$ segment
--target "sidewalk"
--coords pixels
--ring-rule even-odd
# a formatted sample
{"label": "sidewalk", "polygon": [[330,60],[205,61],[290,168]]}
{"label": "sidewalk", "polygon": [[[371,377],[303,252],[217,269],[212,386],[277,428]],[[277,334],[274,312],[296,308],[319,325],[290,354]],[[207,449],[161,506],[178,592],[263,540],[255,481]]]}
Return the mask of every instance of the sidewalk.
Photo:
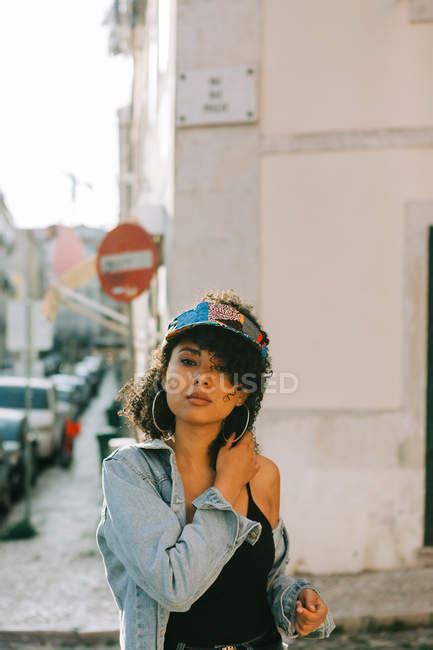
{"label": "sidewalk", "polygon": [[[117,641],[118,637],[117,628],[117,615],[106,592],[106,586],[93,562],[94,556],[81,554],[79,574],[70,573],[67,579],[62,575],[61,583],[52,584],[45,595],[43,603],[33,601],[32,592],[28,593],[26,603],[21,601],[22,584],[17,586],[15,593],[9,594],[15,605],[9,609],[12,615],[8,623],[3,616],[0,628],[0,648],[9,641],[57,642],[59,648],[62,642],[91,645],[96,646],[100,643]],[[433,624],[433,568],[377,572],[338,576],[309,576],[321,590],[338,626],[349,632],[365,629],[367,625],[392,625],[397,620],[412,626]],[[68,616],[58,618],[66,609]],[[84,565],[88,573],[83,574]],[[30,619],[25,618],[30,612]],[[41,613],[45,617],[40,620]]]}
{"label": "sidewalk", "polygon": [[[50,468],[41,475],[33,496],[32,521],[40,534],[31,540],[0,543],[0,649],[7,648],[12,640],[37,643],[52,639],[58,649],[68,642],[77,648],[80,642],[95,646],[106,641],[117,645],[118,613],[106,582],[101,558],[96,546],[95,535],[102,499],[98,450],[95,434],[106,427],[105,410],[116,392],[115,376],[110,371],[105,377],[99,392],[82,418],[82,431],[76,442],[76,458],[70,470]],[[365,627],[369,620],[388,625],[398,619],[410,625],[433,624],[433,567],[429,568],[338,576],[309,576],[321,590],[338,626],[353,630]],[[23,503],[15,506],[9,523],[22,517]]]}
{"label": "sidewalk", "polygon": [[[102,500],[99,453],[95,434],[107,427],[104,410],[111,402],[117,390],[113,371],[108,371],[104,378],[98,393],[82,416],[82,430],[75,442],[75,460],[68,471],[58,467],[47,468],[40,476],[33,493],[32,506],[32,522],[39,534],[33,539],[0,543],[0,647],[6,631],[32,631],[36,637],[38,631],[63,631],[73,635],[78,631],[92,631],[116,629],[118,622],[117,610],[106,583],[102,562],[96,546],[95,536]],[[5,526],[22,518],[24,509],[21,501],[15,505]]]}
{"label": "sidewalk", "polygon": [[368,572],[352,575],[311,576],[311,578],[321,591],[329,607],[338,626],[342,626],[345,630],[352,631],[364,628],[371,621],[379,625],[390,625],[397,619],[409,625],[433,625],[433,567],[423,568],[377,572]]}

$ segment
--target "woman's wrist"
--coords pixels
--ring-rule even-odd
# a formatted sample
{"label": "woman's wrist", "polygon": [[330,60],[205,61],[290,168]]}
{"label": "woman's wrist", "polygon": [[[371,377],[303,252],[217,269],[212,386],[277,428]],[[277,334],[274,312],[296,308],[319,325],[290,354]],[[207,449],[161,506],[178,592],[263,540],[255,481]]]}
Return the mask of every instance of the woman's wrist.
{"label": "woman's wrist", "polygon": [[226,500],[233,505],[237,499],[239,495],[241,488],[235,485],[229,481],[224,481],[224,479],[216,477],[213,486],[217,488],[221,493]]}

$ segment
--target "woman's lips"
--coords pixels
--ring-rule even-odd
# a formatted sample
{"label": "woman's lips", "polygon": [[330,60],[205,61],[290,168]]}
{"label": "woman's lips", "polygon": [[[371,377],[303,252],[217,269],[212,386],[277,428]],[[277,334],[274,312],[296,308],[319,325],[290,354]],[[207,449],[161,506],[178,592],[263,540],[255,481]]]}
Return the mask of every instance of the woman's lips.
{"label": "woman's lips", "polygon": [[199,406],[205,406],[210,404],[211,402],[208,400],[196,397],[190,397],[189,396],[188,401],[194,405]]}

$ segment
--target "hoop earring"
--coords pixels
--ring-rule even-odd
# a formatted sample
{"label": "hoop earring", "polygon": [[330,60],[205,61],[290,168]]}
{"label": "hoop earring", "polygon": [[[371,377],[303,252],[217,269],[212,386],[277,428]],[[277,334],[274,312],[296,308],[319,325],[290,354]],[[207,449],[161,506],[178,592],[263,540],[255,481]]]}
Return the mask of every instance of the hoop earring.
{"label": "hoop earring", "polygon": [[162,389],[160,389],[156,394],[153,400],[152,405],[152,417],[153,423],[157,430],[161,432],[161,433],[165,435],[168,434],[167,438],[168,437],[173,437],[173,434],[171,429],[162,429],[158,424],[156,421],[155,414],[155,407],[156,401],[158,397],[160,394],[166,392]]}
{"label": "hoop earring", "polygon": [[[250,419],[250,412],[248,406],[245,404],[240,405],[245,407],[247,411],[247,415],[246,422],[242,431],[241,434],[234,439],[233,442],[234,443],[241,439],[245,432],[246,432]],[[228,439],[223,431],[223,437],[226,443]]]}

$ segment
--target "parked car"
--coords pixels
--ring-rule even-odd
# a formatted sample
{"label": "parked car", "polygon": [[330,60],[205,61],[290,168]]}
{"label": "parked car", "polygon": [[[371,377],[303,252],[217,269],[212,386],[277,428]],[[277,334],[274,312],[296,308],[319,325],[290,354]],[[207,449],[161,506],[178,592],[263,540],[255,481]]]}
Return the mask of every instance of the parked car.
{"label": "parked car", "polygon": [[44,369],[44,375],[49,376],[53,374],[58,372],[62,359],[59,353],[55,352],[52,352],[43,357],[42,361]]}
{"label": "parked car", "polygon": [[30,480],[32,484],[36,483],[38,456],[37,441],[34,434],[27,434],[27,424],[25,413],[19,410],[0,408],[0,439],[9,464],[9,480],[11,488],[12,497],[16,497],[23,493],[25,485],[25,451],[26,437],[29,445],[29,460]]}
{"label": "parked car", "polygon": [[105,372],[106,367],[104,361],[102,357],[97,355],[88,355],[83,358],[81,362],[89,367],[92,371],[96,373],[99,384]]}
{"label": "parked car", "polygon": [[91,398],[91,391],[90,386],[83,377],[79,377],[71,374],[56,374],[51,377],[56,389],[59,390],[67,389],[72,386],[76,391],[79,409],[77,413],[81,413],[83,409],[87,406]]}
{"label": "parked car", "polygon": [[71,384],[67,384],[55,383],[55,392],[58,406],[73,420],[77,420],[80,407],[80,395],[77,387]]}
{"label": "parked car", "polygon": [[[35,436],[38,446],[38,457],[45,460],[52,459],[60,453],[64,439],[66,414],[58,407],[55,395],[54,385],[51,379],[45,378],[31,378],[30,383],[32,396],[29,423],[29,428]],[[26,405],[25,400],[28,379],[22,377],[0,377],[0,407],[24,410]]]}
{"label": "parked car", "polygon": [[98,375],[97,371],[84,362],[82,361],[75,364],[74,370],[74,374],[84,379],[89,387],[90,393],[92,396],[96,394],[98,386]]}
{"label": "parked car", "polygon": [[8,461],[7,456],[4,450],[2,441],[0,439],[0,513],[5,514],[10,510],[12,503],[12,496],[11,485],[9,479],[9,465]]}

